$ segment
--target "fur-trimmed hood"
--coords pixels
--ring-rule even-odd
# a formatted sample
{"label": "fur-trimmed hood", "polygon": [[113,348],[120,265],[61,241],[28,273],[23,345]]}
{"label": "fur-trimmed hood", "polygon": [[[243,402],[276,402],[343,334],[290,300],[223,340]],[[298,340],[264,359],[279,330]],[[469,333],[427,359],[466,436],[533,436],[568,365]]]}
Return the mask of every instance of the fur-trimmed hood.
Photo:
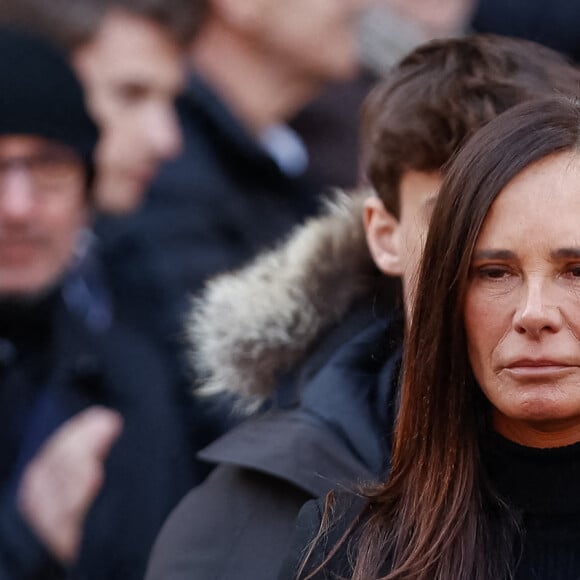
{"label": "fur-trimmed hood", "polygon": [[263,253],[247,266],[237,271],[221,275],[208,282],[202,295],[194,301],[188,324],[188,333],[192,348],[192,363],[205,395],[229,392],[242,397],[245,404],[259,403],[273,393],[279,374],[299,363],[318,338],[342,318],[355,301],[372,292],[379,274],[367,247],[362,219],[363,200],[370,194],[366,191],[351,195],[339,191],[325,201],[323,215],[311,219],[295,229],[286,241],[273,250]]}

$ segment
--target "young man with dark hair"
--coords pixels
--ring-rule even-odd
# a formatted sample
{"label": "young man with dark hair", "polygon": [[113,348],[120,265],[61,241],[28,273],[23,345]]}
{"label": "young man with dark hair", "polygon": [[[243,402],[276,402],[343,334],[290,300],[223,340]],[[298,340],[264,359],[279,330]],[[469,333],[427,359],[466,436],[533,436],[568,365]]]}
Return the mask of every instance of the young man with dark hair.
{"label": "young man with dark hair", "polygon": [[366,201],[365,218],[369,248],[377,265],[384,273],[402,278],[406,308],[410,305],[416,264],[421,254],[429,216],[441,179],[441,170],[464,141],[476,130],[510,106],[545,95],[562,93],[576,95],[579,90],[577,71],[566,59],[550,49],[528,41],[481,35],[465,41],[432,44],[416,50],[401,62],[398,68],[368,98],[362,114],[362,131],[361,160],[363,171],[378,196]]}
{"label": "young man with dark hair", "polygon": [[145,288],[156,278],[176,293],[168,308],[173,324],[166,334],[181,335],[190,294],[200,291],[208,277],[240,265],[283,236],[297,223],[315,212],[317,191],[304,177],[307,156],[299,139],[284,124],[330,82],[351,78],[358,70],[357,27],[362,10],[373,0],[239,0],[208,0],[207,17],[197,36],[187,49],[187,62],[191,72],[186,89],[178,104],[184,136],[184,150],[179,157],[165,166],[152,188],[141,211],[122,223],[109,224],[110,228],[102,231],[114,249],[118,273],[131,289]]}
{"label": "young man with dark hair", "polygon": [[198,370],[207,379],[206,391],[235,393],[248,409],[266,403],[270,410],[243,423],[201,452],[201,458],[218,465],[205,483],[191,492],[171,516],[157,542],[148,571],[148,580],[274,578],[287,550],[295,516],[305,500],[322,496],[339,484],[351,488],[388,470],[391,444],[389,436],[396,412],[405,315],[394,313],[382,297],[386,275],[402,277],[407,315],[431,207],[438,191],[445,164],[471,133],[505,110],[521,102],[554,92],[576,94],[580,72],[556,53],[531,43],[496,37],[477,37],[434,42],[419,48],[402,60],[370,96],[364,109],[362,166],[374,194],[336,198],[323,217],[307,222],[289,241],[239,272],[222,276],[210,283],[193,316],[192,331]]}

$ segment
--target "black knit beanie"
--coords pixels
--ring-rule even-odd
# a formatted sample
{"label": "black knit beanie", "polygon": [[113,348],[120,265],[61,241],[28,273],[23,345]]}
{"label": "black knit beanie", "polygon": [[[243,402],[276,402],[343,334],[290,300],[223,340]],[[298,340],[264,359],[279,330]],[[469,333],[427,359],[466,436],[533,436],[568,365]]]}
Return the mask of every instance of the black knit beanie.
{"label": "black knit beanie", "polygon": [[47,138],[69,146],[83,159],[89,175],[93,173],[93,154],[98,138],[97,128],[86,110],[82,88],[63,55],[44,41],[23,32],[5,28],[0,28],[0,135],[33,135]]}

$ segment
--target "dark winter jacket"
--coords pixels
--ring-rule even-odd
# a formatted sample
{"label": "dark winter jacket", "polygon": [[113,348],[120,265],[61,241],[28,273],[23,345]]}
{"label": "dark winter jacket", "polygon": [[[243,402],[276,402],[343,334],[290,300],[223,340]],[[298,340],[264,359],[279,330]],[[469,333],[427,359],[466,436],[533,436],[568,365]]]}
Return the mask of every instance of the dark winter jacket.
{"label": "dark winter jacket", "polygon": [[12,309],[12,321],[0,320],[0,341],[4,355],[0,361],[0,393],[10,400],[12,415],[3,414],[2,434],[3,466],[0,487],[0,576],[1,580],[48,579],[61,577],[63,573],[28,528],[16,509],[15,499],[18,482],[27,463],[36,453],[42,444],[64,421],[91,405],[103,405],[119,411],[124,419],[123,431],[106,461],[104,486],[87,516],[79,562],[66,578],[89,580],[142,580],[148,551],[164,519],[192,483],[194,474],[194,460],[178,405],[177,392],[155,350],[136,335],[116,324],[103,334],[93,334],[75,318],[57,297],[51,297],[48,312],[42,307],[43,322],[39,326],[23,311],[22,325]]}
{"label": "dark winter jacket", "polygon": [[[103,220],[97,230],[104,241],[116,298],[126,309],[138,308],[136,318],[141,324],[150,323],[154,332],[169,339],[182,336],[182,316],[188,307],[190,294],[199,291],[208,277],[239,266],[282,237],[296,224],[316,210],[315,193],[304,180],[286,175],[225,105],[199,77],[190,78],[187,90],[177,104],[184,138],[184,149],[181,156],[164,167],[138,212],[128,218]],[[143,312],[150,314],[144,320]]]}
{"label": "dark winter jacket", "polygon": [[[320,580],[342,578],[347,579],[352,577],[353,569],[352,562],[349,556],[351,546],[356,545],[358,533],[370,514],[369,502],[361,496],[350,493],[338,492],[333,498],[333,517],[323,539],[317,541],[320,531],[327,498],[321,498],[307,502],[301,509],[296,520],[291,540],[287,548],[288,552],[277,578],[281,580],[295,580],[306,577],[310,573],[323,566],[314,578]],[[315,541],[315,547],[308,559],[304,561],[306,547],[310,548]],[[332,557],[328,556],[336,546],[340,546]],[[385,566],[384,573],[389,573],[388,566]],[[305,571],[298,575],[303,565]],[[348,532],[352,527],[352,533]]]}
{"label": "dark winter jacket", "polygon": [[206,481],[188,495],[168,520],[152,554],[147,580],[211,579],[220,580],[269,580],[275,578],[288,547],[295,517],[305,500],[322,496],[338,484],[350,489],[382,475],[389,465],[390,437],[396,402],[402,331],[400,317],[393,318],[381,306],[381,280],[366,249],[359,202],[343,197],[330,207],[328,215],[310,221],[283,246],[263,256],[243,271],[214,280],[199,305],[193,324],[198,359],[204,363],[208,391],[235,391],[245,405],[268,404],[270,410],[245,422],[202,451],[201,458],[218,465]]}

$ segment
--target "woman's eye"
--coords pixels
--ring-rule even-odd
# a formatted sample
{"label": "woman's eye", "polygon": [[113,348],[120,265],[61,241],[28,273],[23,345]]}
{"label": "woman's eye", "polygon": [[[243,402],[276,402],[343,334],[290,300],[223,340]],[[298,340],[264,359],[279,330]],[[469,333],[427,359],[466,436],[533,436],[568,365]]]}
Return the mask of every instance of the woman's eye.
{"label": "woman's eye", "polygon": [[569,275],[574,278],[579,278],[580,280],[580,265],[577,265],[570,267],[568,270]]}
{"label": "woman's eye", "polygon": [[480,269],[478,273],[479,276],[484,279],[501,279],[509,276],[509,270],[504,268],[492,267],[486,267]]}

